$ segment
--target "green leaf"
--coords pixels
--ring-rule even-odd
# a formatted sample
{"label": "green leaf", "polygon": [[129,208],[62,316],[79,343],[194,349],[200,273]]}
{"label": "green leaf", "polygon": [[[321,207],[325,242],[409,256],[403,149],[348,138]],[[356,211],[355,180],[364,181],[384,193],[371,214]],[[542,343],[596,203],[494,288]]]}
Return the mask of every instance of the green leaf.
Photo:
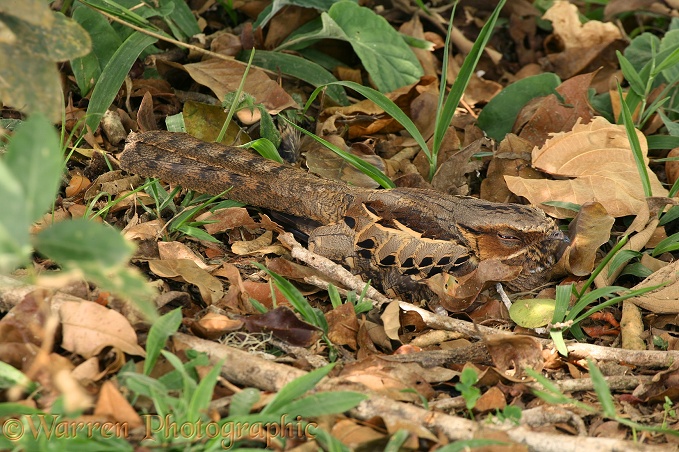
{"label": "green leaf", "polygon": [[238,392],[231,397],[231,402],[229,406],[229,417],[235,417],[249,414],[252,410],[254,404],[260,400],[261,394],[259,390],[255,388],[244,388],[242,391]]}
{"label": "green leaf", "polygon": [[630,83],[630,87],[635,91],[635,93],[643,97],[646,93],[646,84],[641,78],[639,74],[634,67],[624,55],[621,52],[617,51],[616,52],[620,65],[621,69],[626,80]]}
{"label": "green leaf", "polygon": [[261,138],[256,140],[246,143],[240,147],[256,150],[262,157],[275,161],[279,163],[284,163],[281,157],[273,143],[269,139]]}
{"label": "green leaf", "polygon": [[97,81],[102,71],[117,49],[122,45],[122,41],[109,22],[103,15],[85,6],[79,6],[74,10],[73,17],[89,34],[92,40],[92,51],[84,56],[71,60],[71,66],[77,83],[83,97],[88,94]]}
{"label": "green leaf", "polygon": [[33,383],[24,373],[11,365],[4,362],[0,361],[0,390],[5,390],[17,385],[25,388],[25,391],[30,393],[37,388],[37,384]]}
{"label": "green leaf", "polygon": [[[187,4],[184,0],[163,0],[169,4],[173,5],[173,9],[169,17],[172,21],[181,31],[184,36],[189,37],[199,34],[201,30],[193,13]],[[180,38],[176,33],[175,37]]]}
{"label": "green leaf", "polygon": [[284,405],[281,410],[293,417],[300,416],[307,418],[341,413],[354,408],[369,396],[356,392],[340,391],[335,392],[325,392],[314,394],[295,400]]}
{"label": "green leaf", "polygon": [[[303,133],[311,137],[350,163],[362,172],[373,179],[384,188],[395,188],[393,181],[373,165],[365,161],[358,157],[343,150],[329,142],[302,128],[282,116],[279,116],[291,126]],[[343,84],[347,82],[337,82]]]}
{"label": "green leaf", "polygon": [[113,267],[126,264],[132,255],[134,247],[131,243],[124,239],[118,231],[110,227],[84,219],[76,219],[69,221],[59,222],[39,232],[35,238],[35,246],[37,250],[60,264],[95,264],[104,267]]}
{"label": "green leaf", "polygon": [[617,271],[620,266],[626,263],[630,260],[636,257],[641,257],[642,253],[632,250],[622,250],[617,253],[610,262],[609,266],[608,277],[612,275]]}
{"label": "green leaf", "polygon": [[378,90],[382,92],[390,92],[409,84],[417,82],[423,74],[423,70],[414,54],[400,36],[386,20],[369,9],[359,6],[352,2],[340,2],[334,4],[327,13],[342,29],[348,37],[350,43]]}
{"label": "green leaf", "polygon": [[651,256],[657,256],[665,252],[675,251],[675,250],[679,249],[679,233],[675,233],[659,242],[654,249]]}
{"label": "green leaf", "polygon": [[647,165],[646,165],[640,143],[632,118],[630,106],[629,108],[624,97],[619,82],[617,86],[622,109],[622,118],[635,161],[641,182],[644,189],[644,193],[646,197],[650,197],[653,195],[649,177]]}
{"label": "green leaf", "polygon": [[[318,87],[337,80],[332,74],[316,63],[294,55],[276,52],[257,50],[253,59],[253,64],[259,67],[294,77],[304,81],[315,87]],[[330,86],[326,92],[328,96],[341,105],[348,105],[349,102],[344,90],[337,86]],[[249,52],[244,52],[241,61],[246,61]]]}
{"label": "green leaf", "polygon": [[516,324],[525,328],[536,328],[546,326],[551,320],[555,310],[555,300],[551,299],[521,299],[514,302],[509,309],[509,313],[510,317]]}
{"label": "green leaf", "polygon": [[44,116],[36,115],[27,120],[20,126],[10,142],[4,161],[9,171],[14,175],[21,186],[23,197],[22,201],[25,205],[29,221],[33,222],[39,219],[52,205],[56,196],[61,177],[63,165],[58,134],[50,122]]}
{"label": "green leaf", "polygon": [[175,333],[181,324],[182,318],[182,311],[180,307],[171,311],[157,319],[152,326],[147,337],[146,348],[146,355],[143,372],[145,375],[149,375],[155,365],[161,351],[165,346],[168,338]]}
{"label": "green leaf", "polygon": [[575,203],[559,201],[545,201],[541,203],[543,205],[555,207],[563,209],[570,210],[576,213],[580,211],[581,205]]}
{"label": "green leaf", "polygon": [[279,10],[288,5],[294,5],[306,8],[312,8],[321,11],[326,11],[338,0],[274,0],[271,5],[270,5],[261,12],[256,20],[253,24],[253,28],[264,27],[273,17]]}
{"label": "green leaf", "polygon": [[112,103],[130,69],[143,50],[157,41],[157,39],[138,32],[135,32],[128,37],[116,51],[106,65],[92,93],[87,111],[86,124],[92,131],[96,130],[102,118],[104,113]]}
{"label": "green leaf", "polygon": [[615,404],[609,388],[603,375],[600,370],[596,367],[591,359],[588,359],[588,367],[593,386],[603,410],[605,416],[612,418],[616,416]]}
{"label": "green leaf", "polygon": [[322,379],[335,367],[334,363],[319,368],[293,380],[280,389],[274,397],[261,412],[263,414],[275,414],[287,412],[286,406],[295,399],[299,398],[308,391],[314,388],[318,383]]}
{"label": "green leaf", "polygon": [[488,102],[479,115],[478,120],[479,127],[485,131],[487,135],[498,141],[502,140],[506,134],[511,131],[520,110],[533,98],[551,95],[561,82],[560,78],[554,73],[544,73],[516,81],[505,88]]}
{"label": "green leaf", "polygon": [[209,405],[213,395],[215,385],[216,385],[224,360],[214,363],[212,368],[201,380],[191,395],[187,416],[188,421],[197,421],[202,417],[207,417]]}

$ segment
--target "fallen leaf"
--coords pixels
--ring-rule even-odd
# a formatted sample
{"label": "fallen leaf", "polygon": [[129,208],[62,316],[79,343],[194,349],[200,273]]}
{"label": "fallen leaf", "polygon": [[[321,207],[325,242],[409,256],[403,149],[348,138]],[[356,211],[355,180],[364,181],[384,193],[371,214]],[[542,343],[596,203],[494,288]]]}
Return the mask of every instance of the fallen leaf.
{"label": "fallen leaf", "polygon": [[[571,132],[557,134],[545,143],[542,148],[534,148],[532,156],[533,166],[554,176],[571,178],[564,180],[531,180],[510,176],[505,176],[509,189],[514,193],[528,199],[532,204],[539,205],[546,201],[558,201],[579,204],[595,201],[601,203],[609,214],[615,217],[637,214],[644,209],[648,212],[646,200],[636,164],[623,126],[610,124],[606,119],[598,117],[588,124],[577,124]],[[666,196],[667,192],[653,172],[647,166],[647,172],[651,182],[651,187],[655,196]],[[569,218],[573,211],[545,205],[540,206],[549,214],[558,218]],[[641,132],[637,132],[646,164],[648,164],[646,139]]]}
{"label": "fallen leaf", "polygon": [[87,358],[95,356],[104,348],[110,346],[119,349],[128,354],[140,356],[145,356],[145,350],[138,345],[137,335],[127,319],[116,311],[103,307],[97,303],[89,302],[63,302],[59,310],[62,325],[63,337],[61,346],[67,350]]}
{"label": "fallen leaf", "polygon": [[185,259],[170,259],[166,260],[151,260],[148,262],[150,270],[155,274],[161,277],[170,278],[178,278],[183,281],[196,285],[200,291],[201,297],[206,304],[210,305],[221,299],[224,294],[222,283],[220,281],[205,270],[201,269],[193,260]]}
{"label": "fallen leaf", "polygon": [[[220,59],[210,59],[195,63],[187,64],[183,67],[195,81],[210,88],[221,101],[228,93],[237,91],[243,77],[246,65],[236,60],[228,61]],[[243,90],[255,98],[255,103],[260,103],[264,105],[269,113],[273,115],[289,107],[300,108],[289,94],[276,82],[270,79],[263,70],[253,66],[250,69],[244,85]]]}
{"label": "fallen leaf", "polygon": [[325,316],[328,323],[328,337],[333,344],[340,345],[346,345],[353,350],[358,349],[357,341],[357,337],[359,326],[354,307],[351,303],[345,303],[326,313]]}
{"label": "fallen leaf", "polygon": [[557,269],[563,264],[567,272],[577,276],[585,276],[592,272],[599,247],[609,241],[611,228],[615,220],[599,202],[589,202],[582,205],[580,210],[573,221],[569,225],[569,234],[571,238],[571,243],[564,252],[560,261],[556,266]]}
{"label": "fallen leaf", "polygon": [[255,314],[244,318],[244,324],[246,329],[251,332],[271,332],[273,336],[292,345],[303,347],[308,347],[314,344],[321,336],[320,330],[316,327],[299,319],[292,310],[286,307],[279,307],[264,314]]}
{"label": "fallen leaf", "polygon": [[273,235],[272,231],[267,231],[256,239],[249,241],[235,241],[231,246],[231,250],[234,254],[239,255],[264,254],[274,254],[283,255],[288,252],[280,245],[272,245]]}
{"label": "fallen leaf", "polygon": [[144,425],[141,418],[127,400],[120,392],[114,383],[110,381],[106,381],[102,386],[99,393],[99,397],[96,403],[94,411],[94,415],[105,416],[115,422],[127,424],[132,429]]}

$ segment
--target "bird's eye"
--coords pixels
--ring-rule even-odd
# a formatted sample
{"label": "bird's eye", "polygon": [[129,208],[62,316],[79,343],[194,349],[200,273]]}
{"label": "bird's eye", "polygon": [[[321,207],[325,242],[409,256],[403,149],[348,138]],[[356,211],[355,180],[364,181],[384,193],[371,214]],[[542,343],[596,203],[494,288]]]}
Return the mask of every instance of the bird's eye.
{"label": "bird's eye", "polygon": [[510,234],[498,233],[498,237],[503,240],[514,241],[519,241],[519,238]]}

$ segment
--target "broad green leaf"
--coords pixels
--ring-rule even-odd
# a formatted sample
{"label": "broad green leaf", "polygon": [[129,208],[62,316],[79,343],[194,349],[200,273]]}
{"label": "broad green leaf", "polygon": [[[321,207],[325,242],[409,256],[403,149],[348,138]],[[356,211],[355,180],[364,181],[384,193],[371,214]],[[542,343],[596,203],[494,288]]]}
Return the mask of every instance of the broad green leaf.
{"label": "broad green leaf", "polygon": [[34,390],[37,385],[30,380],[25,374],[13,366],[2,361],[0,361],[0,390],[5,390],[16,385],[20,385],[25,388],[30,392]]}
{"label": "broad green leaf", "polygon": [[323,39],[333,39],[345,41],[350,41],[350,39],[341,27],[328,14],[324,12],[318,18],[308,22],[290,34],[275,50],[277,51],[286,50],[301,50],[310,46]]}
{"label": "broad green leaf", "polygon": [[676,80],[679,76],[679,30],[674,29],[667,32],[660,42],[659,51],[660,51],[656,60],[655,73],[661,73],[667,81]]}
{"label": "broad green leaf", "polygon": [[291,402],[315,387],[321,379],[322,379],[335,367],[334,363],[322,367],[310,372],[307,374],[297,378],[287,384],[282,388],[277,393],[261,412],[261,414],[275,414],[287,411],[286,406]]}
{"label": "broad green leaf", "polygon": [[[191,37],[202,32],[192,11],[184,0],[165,0],[160,4],[165,3],[173,5],[173,10],[168,18],[179,28],[184,36]],[[180,37],[175,34],[176,37]]]}
{"label": "broad green leaf", "polygon": [[102,118],[104,113],[111,105],[131,67],[143,50],[155,43],[157,39],[137,32],[135,32],[126,39],[123,43],[116,51],[103,70],[93,91],[90,100],[87,111],[86,124],[92,131],[96,130]]}
{"label": "broad green leaf", "polygon": [[72,60],[71,65],[77,83],[82,95],[86,96],[97,81],[102,71],[117,49],[122,45],[122,41],[109,22],[103,15],[87,7],[80,6],[75,9],[73,15],[73,19],[77,21],[89,34],[92,40],[92,51],[86,55]]}
{"label": "broad green leaf", "polygon": [[181,308],[177,308],[158,318],[153,324],[148,335],[146,345],[146,355],[143,372],[145,375],[149,375],[154,366],[160,354],[160,351],[164,348],[168,338],[175,333],[181,324],[182,318],[182,313]]}
{"label": "broad green leaf", "polygon": [[531,99],[549,95],[560,85],[561,81],[557,75],[552,73],[544,73],[522,79],[509,85],[489,101],[478,116],[478,124],[488,135],[498,141],[502,140],[506,134],[511,131],[519,112]]}
{"label": "broad green leaf", "polygon": [[[304,81],[315,87],[317,87],[332,82],[337,81],[333,75],[317,64],[313,62],[297,56],[283,53],[258,50],[253,59],[253,64],[259,67],[291,76]],[[326,94],[341,105],[348,105],[348,99],[343,89],[338,86],[331,86],[327,89]],[[243,62],[247,60],[248,54],[244,52],[244,56],[240,58]]]}
{"label": "broad green leaf", "polygon": [[24,194],[20,183],[9,170],[4,161],[0,159],[0,210],[2,214],[0,218],[0,274],[8,274],[20,266],[25,264],[30,256],[32,249],[30,242],[29,230],[31,222],[28,217],[28,213],[24,199]]}
{"label": "broad green leaf", "polygon": [[34,244],[37,250],[58,263],[76,265],[92,263],[108,268],[126,264],[133,252],[134,248],[132,244],[123,238],[119,231],[107,226],[83,219],[75,219],[75,220],[59,222],[41,231],[36,235]]}
{"label": "broad green leaf", "polygon": [[[28,113],[42,112],[53,122],[60,120],[63,107],[62,92],[60,75],[54,62],[67,60],[84,55],[89,51],[91,44],[89,36],[77,23],[61,14],[49,12],[53,17],[49,24],[44,21],[37,27],[33,22],[21,19],[16,16],[0,13],[0,24],[6,28],[6,34],[14,34],[15,42],[0,41],[0,80],[0,101]],[[44,13],[44,7],[49,13],[48,5],[42,2],[37,7],[36,16]]]}
{"label": "broad green leaf", "polygon": [[510,317],[516,324],[525,328],[536,328],[546,326],[552,319],[555,309],[555,300],[551,299],[520,299],[513,303],[509,310]]}
{"label": "broad green leaf", "polygon": [[50,122],[43,116],[37,115],[24,122],[17,131],[10,142],[4,161],[8,169],[20,183],[29,223],[37,221],[50,207],[54,202],[61,177],[63,165],[58,134]]}
{"label": "broad green leaf", "polygon": [[312,8],[321,11],[326,11],[338,0],[275,0],[261,12],[256,20],[253,24],[253,28],[264,27],[279,10],[288,5],[294,5],[306,8]]}
{"label": "broad green leaf", "polygon": [[409,84],[417,82],[424,72],[413,52],[405,43],[397,31],[383,18],[367,8],[361,7],[352,2],[340,2],[333,5],[328,12],[329,16],[340,26],[347,35],[350,43],[378,90],[382,92],[390,92]]}

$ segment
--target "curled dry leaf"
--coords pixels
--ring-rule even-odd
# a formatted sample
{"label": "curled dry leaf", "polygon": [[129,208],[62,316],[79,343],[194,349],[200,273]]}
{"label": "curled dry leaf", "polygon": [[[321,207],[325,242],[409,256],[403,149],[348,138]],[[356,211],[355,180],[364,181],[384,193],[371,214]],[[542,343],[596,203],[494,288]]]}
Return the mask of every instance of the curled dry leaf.
{"label": "curled dry leaf", "polygon": [[222,283],[220,281],[205,270],[201,269],[194,261],[187,259],[170,259],[168,260],[152,260],[148,262],[150,270],[155,274],[161,277],[170,278],[174,278],[196,285],[200,291],[201,297],[206,304],[210,305],[221,299],[224,294]]}
{"label": "curled dry leaf", "polygon": [[189,326],[192,332],[199,337],[210,339],[217,339],[230,332],[239,330],[243,325],[243,321],[239,320],[235,320],[221,314],[209,312],[196,322],[191,322]]}
{"label": "curled dry leaf", "polygon": [[299,319],[291,309],[282,306],[263,314],[257,314],[246,317],[243,321],[246,329],[251,332],[271,332],[273,336],[292,345],[303,347],[307,347],[313,345],[321,336],[320,330],[314,326]]}
{"label": "curled dry leaf", "polygon": [[109,346],[117,348],[129,354],[141,356],[145,356],[145,351],[139,346],[136,333],[126,318],[116,311],[104,307],[94,302],[63,302],[60,307],[59,313],[61,318],[63,334],[62,347],[67,350],[87,358],[97,355],[103,348]]}
{"label": "curled dry leaf", "polygon": [[495,259],[488,259],[480,262],[478,266],[473,272],[456,278],[451,275],[442,273],[433,276],[426,281],[427,285],[438,295],[441,306],[451,312],[461,312],[467,309],[474,301],[482,290],[487,287],[487,283],[496,282],[511,281],[517,277],[521,271],[521,267],[507,265]]}
{"label": "curled dry leaf", "polygon": [[340,345],[346,345],[355,351],[358,348],[357,337],[359,326],[354,308],[351,303],[345,303],[325,314],[328,324],[328,337],[333,344]]}
{"label": "curled dry leaf", "polygon": [[491,356],[496,369],[505,377],[513,381],[523,381],[524,369],[529,368],[534,370],[539,373],[543,369],[544,363],[544,359],[542,355],[542,347],[537,339],[529,336],[504,334],[486,337],[485,341],[489,352]]}
{"label": "curled dry leaf", "polygon": [[607,213],[606,209],[599,202],[589,202],[582,205],[580,210],[573,221],[569,225],[569,234],[572,242],[564,252],[556,270],[562,265],[567,272],[577,276],[586,276],[593,270],[598,247],[610,240],[610,231],[615,219]]}
{"label": "curled dry leaf", "polygon": [[209,271],[217,268],[217,265],[208,265],[204,263],[202,258],[196,254],[193,250],[181,242],[174,241],[172,242],[158,242],[158,246],[159,256],[161,260],[170,260],[185,259],[193,261],[201,269]]}
{"label": "curled dry leaf", "polygon": [[665,283],[665,285],[643,295],[629,299],[629,301],[642,308],[657,314],[679,314],[679,282],[679,261],[675,261],[655,272],[643,281],[634,287],[633,290],[649,287],[656,285]]}
{"label": "curled dry leaf", "polygon": [[[531,180],[510,176],[504,176],[509,188],[513,193],[525,197],[533,204],[539,205],[547,201],[569,202],[581,205],[591,201],[597,201],[602,204],[608,213],[615,217],[635,215],[644,210],[648,216],[648,209],[639,173],[623,126],[610,124],[606,119],[598,117],[588,124],[577,124],[571,132],[558,134],[546,142],[542,148],[533,150],[532,159],[534,167],[555,176],[570,179],[560,180]],[[653,172],[646,168],[654,196],[666,196],[667,192]],[[573,215],[570,210],[542,205],[541,207],[550,215],[560,218],[567,218]],[[646,165],[648,164],[646,139],[641,132],[637,131]]]}
{"label": "curled dry leaf", "polygon": [[249,241],[237,241],[232,244],[231,249],[232,252],[237,255],[264,254],[276,254],[281,255],[286,254],[286,250],[280,245],[272,245],[273,235],[272,231],[267,231],[256,239]]}

